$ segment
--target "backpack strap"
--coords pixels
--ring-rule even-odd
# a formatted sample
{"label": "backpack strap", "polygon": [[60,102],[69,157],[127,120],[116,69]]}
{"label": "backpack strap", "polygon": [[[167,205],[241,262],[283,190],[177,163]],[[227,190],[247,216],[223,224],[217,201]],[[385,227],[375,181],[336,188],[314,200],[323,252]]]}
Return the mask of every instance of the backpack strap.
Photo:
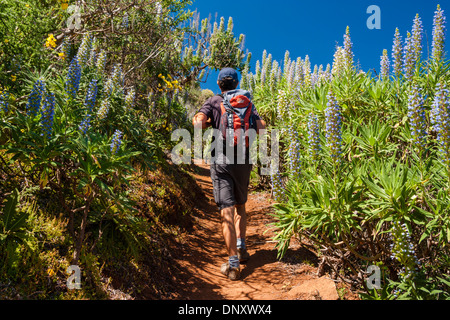
{"label": "backpack strap", "polygon": [[[231,106],[229,101],[225,98],[223,94],[218,94],[215,96],[220,96],[222,99],[221,107],[222,109],[222,114],[226,113],[227,115],[226,131],[228,132],[228,130],[234,131],[234,112],[232,107]],[[231,131],[230,134],[232,133]]]}

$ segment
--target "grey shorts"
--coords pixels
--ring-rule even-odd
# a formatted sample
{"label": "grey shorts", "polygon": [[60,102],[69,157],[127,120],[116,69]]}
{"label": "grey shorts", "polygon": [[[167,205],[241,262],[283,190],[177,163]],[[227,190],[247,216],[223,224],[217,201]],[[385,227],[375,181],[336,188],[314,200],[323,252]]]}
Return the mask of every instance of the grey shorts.
{"label": "grey shorts", "polygon": [[213,185],[213,190],[215,201],[220,210],[238,205],[244,205],[247,201],[248,190],[250,178],[250,174],[252,170],[252,164],[223,164],[211,163],[210,168],[211,177]]}

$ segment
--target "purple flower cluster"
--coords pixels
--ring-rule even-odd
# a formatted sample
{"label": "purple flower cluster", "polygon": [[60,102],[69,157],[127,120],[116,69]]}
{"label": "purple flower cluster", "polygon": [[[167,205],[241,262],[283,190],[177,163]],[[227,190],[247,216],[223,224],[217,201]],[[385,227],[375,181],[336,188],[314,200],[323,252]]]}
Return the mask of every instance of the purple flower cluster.
{"label": "purple flower cluster", "polygon": [[81,78],[81,68],[78,62],[78,58],[75,56],[72,60],[72,61],[69,67],[67,78],[65,85],[66,91],[69,97],[69,99],[75,99],[78,91]]}
{"label": "purple flower cluster", "polygon": [[334,97],[331,90],[327,96],[328,101],[326,110],[325,111],[325,118],[326,128],[325,133],[327,141],[327,145],[330,151],[331,159],[334,164],[340,163],[342,151],[341,149],[342,145],[341,129],[342,131],[342,120],[341,109]]}
{"label": "purple flower cluster", "polygon": [[276,172],[271,175],[272,189],[273,197],[276,202],[280,203],[285,201],[286,199],[285,189],[283,184],[282,177],[282,176],[279,170],[276,171],[278,172]]}
{"label": "purple flower cluster", "polygon": [[98,90],[97,81],[96,79],[93,79],[90,83],[88,88],[85,100],[85,105],[89,113],[91,113],[95,105],[96,101],[97,94]]}
{"label": "purple flower cluster", "polygon": [[392,50],[392,61],[394,74],[398,79],[402,72],[406,80],[410,81],[414,74],[417,63],[419,62],[422,56],[423,44],[423,25],[421,19],[417,13],[413,22],[412,32],[408,32],[403,47],[402,44],[402,38],[399,32],[398,28],[396,28]]}
{"label": "purple flower cluster", "polygon": [[44,81],[40,80],[38,80],[34,83],[32,91],[29,96],[27,105],[26,109],[27,115],[31,117],[35,117],[39,112],[41,104],[42,99],[45,93],[45,85]]}
{"label": "purple flower cluster", "polygon": [[347,72],[353,69],[354,56],[353,51],[353,44],[351,40],[350,35],[349,27],[347,26],[345,35],[344,36],[344,62]]}
{"label": "purple flower cluster", "polygon": [[320,138],[319,134],[320,132],[318,120],[317,116],[313,113],[308,114],[308,122],[307,126],[308,130],[308,152],[311,159],[311,160],[315,162],[318,161],[321,148]]}
{"label": "purple flower cluster", "polygon": [[433,103],[431,112],[430,116],[433,127],[433,130],[437,132],[440,151],[443,158],[444,163],[450,168],[450,104],[450,98],[449,91],[446,86],[447,85],[443,82],[437,85],[435,98]]}
{"label": "purple flower cluster", "polygon": [[279,71],[279,65],[278,61],[274,60],[273,60],[269,75],[269,87],[272,91],[276,88],[278,71]]}
{"label": "purple flower cluster", "polygon": [[9,92],[5,91],[1,92],[0,93],[0,110],[3,110],[3,112],[7,113],[9,109],[9,96],[10,96]]}
{"label": "purple flower cluster", "polygon": [[120,148],[122,141],[122,137],[123,133],[119,130],[115,130],[115,131],[112,138],[111,147],[110,149],[113,154],[116,154]]}
{"label": "purple flower cluster", "polygon": [[92,41],[91,47],[90,49],[89,58],[87,64],[94,67],[96,66],[98,55],[97,51],[98,49],[98,43],[96,38],[94,37]]}
{"label": "purple flower cluster", "polygon": [[445,43],[446,27],[446,18],[443,11],[439,4],[435,13],[433,25],[434,25],[433,30],[432,53],[432,58],[437,62],[441,61],[444,56]]}
{"label": "purple flower cluster", "polygon": [[97,113],[98,118],[101,120],[107,119],[106,118],[109,112],[110,107],[110,103],[109,100],[103,100],[101,103],[100,107]]}
{"label": "purple flower cluster", "polygon": [[129,25],[129,20],[128,13],[125,12],[125,13],[122,20],[122,26],[124,29],[128,29]]}
{"label": "purple flower cluster", "polygon": [[290,168],[291,176],[295,179],[299,178],[301,172],[300,149],[301,145],[299,139],[299,134],[295,125],[290,124],[288,131],[288,135],[290,144],[288,151],[289,164]]}
{"label": "purple flower cluster", "polygon": [[298,57],[296,63],[295,79],[295,83],[298,85],[297,88],[298,90],[302,85],[303,87],[304,78],[304,74],[303,67],[304,63],[300,57]]}
{"label": "purple flower cluster", "polygon": [[392,58],[394,75],[398,78],[400,75],[402,71],[403,63],[402,42],[402,38],[399,32],[400,31],[397,27],[395,33],[394,38],[394,42],[392,50]]}
{"label": "purple flower cluster", "polygon": [[286,50],[284,58],[284,66],[283,73],[286,74],[289,72],[290,68],[291,59],[290,58],[290,52],[287,50]]}
{"label": "purple flower cluster", "polygon": [[338,77],[343,74],[344,68],[344,50],[341,46],[337,46],[335,51],[333,59],[333,63],[331,72],[334,76]]}
{"label": "purple flower cluster", "polygon": [[413,55],[415,63],[419,62],[421,58],[422,54],[423,44],[422,46],[423,34],[423,24],[418,14],[417,13],[413,23],[412,33],[412,37],[411,41],[414,54]]}
{"label": "purple flower cluster", "polygon": [[85,135],[90,127],[91,119],[90,115],[86,115],[82,121],[79,126],[79,130],[83,132]]}
{"label": "purple flower cluster", "polygon": [[424,100],[417,87],[413,86],[410,93],[408,101],[408,114],[410,127],[414,145],[420,150],[425,149],[427,132],[426,131],[426,119],[424,105]]}
{"label": "purple flower cluster", "polygon": [[261,74],[261,84],[263,85],[265,84],[267,79],[270,78],[270,74],[272,67],[273,62],[272,54],[268,54],[267,57],[263,58],[264,59]]}
{"label": "purple flower cluster", "polygon": [[121,65],[119,64],[118,64],[114,66],[114,68],[111,77],[113,83],[114,89],[119,90],[119,91],[122,89],[124,82],[123,74]]}
{"label": "purple flower cluster", "polygon": [[303,84],[305,88],[307,88],[311,87],[312,80],[311,77],[311,64],[309,56],[310,55],[306,55],[303,64]]}
{"label": "purple flower cluster", "polygon": [[417,275],[419,262],[415,254],[414,249],[409,232],[407,228],[406,224],[395,221],[391,232],[393,238],[393,242],[391,246],[391,258],[395,259],[401,263],[403,267],[400,272],[400,275],[406,280],[414,280],[415,276]]}
{"label": "purple flower cluster", "polygon": [[134,88],[130,88],[127,93],[126,97],[125,98],[125,105],[126,109],[132,109],[134,106],[136,93]]}
{"label": "purple flower cluster", "polygon": [[64,58],[66,59],[70,56],[71,52],[71,42],[69,37],[65,37],[62,44],[61,48],[61,52],[64,54]]}
{"label": "purple flower cluster", "polygon": [[83,38],[77,53],[78,61],[83,68],[87,63],[90,56],[93,44],[93,40],[92,36],[88,33],[86,33],[83,37]]}
{"label": "purple flower cluster", "polygon": [[85,135],[90,126],[92,112],[95,106],[98,89],[97,88],[97,80],[93,79],[90,83],[87,92],[85,100],[86,114],[84,118],[79,127],[80,131],[81,130]]}
{"label": "purple flower cluster", "polygon": [[280,90],[278,91],[277,108],[278,114],[278,118],[282,120],[287,118],[289,114],[289,107],[290,109],[289,103],[290,105],[289,97],[288,93],[284,90]]}
{"label": "purple flower cluster", "polygon": [[106,57],[106,52],[105,50],[101,50],[98,56],[96,63],[96,67],[98,72],[103,73],[105,69],[106,64],[106,60],[107,56]]}
{"label": "purple flower cluster", "polygon": [[47,93],[41,108],[41,127],[43,131],[40,136],[45,136],[50,139],[53,129],[53,123],[55,108],[55,95],[52,93]]}
{"label": "purple flower cluster", "polygon": [[389,79],[390,71],[390,62],[388,56],[387,49],[383,50],[383,55],[381,56],[380,69],[380,76],[382,80],[387,80]]}
{"label": "purple flower cluster", "polygon": [[405,77],[407,80],[411,80],[414,74],[415,62],[415,55],[414,42],[412,36],[410,32],[409,33],[408,31],[407,36],[403,50],[403,73]]}

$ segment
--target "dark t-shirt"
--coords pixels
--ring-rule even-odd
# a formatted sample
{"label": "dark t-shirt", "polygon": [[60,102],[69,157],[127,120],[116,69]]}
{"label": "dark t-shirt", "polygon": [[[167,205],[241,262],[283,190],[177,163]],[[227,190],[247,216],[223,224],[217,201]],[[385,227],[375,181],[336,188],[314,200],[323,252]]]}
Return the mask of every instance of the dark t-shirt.
{"label": "dark t-shirt", "polygon": [[[211,120],[213,129],[219,129],[220,125],[221,117],[221,103],[223,99],[220,95],[216,95],[216,96],[209,98],[198,112],[206,115]],[[254,120],[261,120],[260,116],[256,109],[254,105],[253,106]],[[246,164],[248,161],[248,156],[249,152],[247,147],[246,154]],[[211,155],[214,159],[215,155],[215,152],[214,148],[211,152]],[[237,150],[235,146],[234,155],[235,159],[237,155]],[[226,148],[224,145],[223,149],[223,153],[226,154]]]}

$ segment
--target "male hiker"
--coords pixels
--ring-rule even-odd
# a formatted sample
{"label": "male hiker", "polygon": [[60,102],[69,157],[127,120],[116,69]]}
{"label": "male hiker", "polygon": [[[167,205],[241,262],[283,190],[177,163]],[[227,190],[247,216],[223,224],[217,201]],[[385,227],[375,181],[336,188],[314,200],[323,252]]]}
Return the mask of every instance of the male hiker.
{"label": "male hiker", "polygon": [[[221,272],[231,280],[238,280],[240,276],[240,264],[248,261],[249,255],[246,249],[245,241],[247,221],[245,204],[247,200],[248,189],[252,165],[249,161],[249,148],[248,141],[243,137],[242,143],[236,145],[237,140],[233,139],[226,140],[220,133],[216,146],[222,144],[212,152],[212,158],[210,169],[215,201],[220,210],[222,221],[222,230],[229,256],[228,262],[224,263],[221,268]],[[246,91],[237,89],[239,81],[237,71],[231,68],[225,68],[220,71],[217,83],[222,93],[207,100],[193,119],[193,127],[204,129],[211,126],[225,135],[226,130],[232,129],[234,133],[251,129],[255,129],[256,133],[265,128],[266,124],[260,117],[255,107],[250,100],[250,93]],[[238,154],[245,155],[245,161],[238,161]],[[238,153],[238,146],[243,148],[246,153]],[[231,150],[226,147],[231,142]],[[225,157],[229,160],[227,164]],[[245,148],[241,146],[245,143]]]}

